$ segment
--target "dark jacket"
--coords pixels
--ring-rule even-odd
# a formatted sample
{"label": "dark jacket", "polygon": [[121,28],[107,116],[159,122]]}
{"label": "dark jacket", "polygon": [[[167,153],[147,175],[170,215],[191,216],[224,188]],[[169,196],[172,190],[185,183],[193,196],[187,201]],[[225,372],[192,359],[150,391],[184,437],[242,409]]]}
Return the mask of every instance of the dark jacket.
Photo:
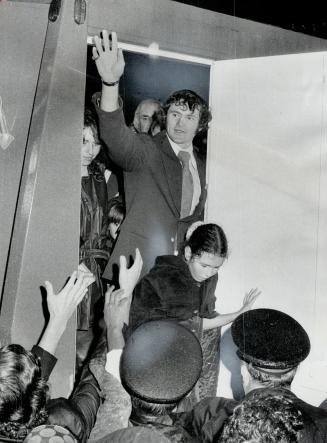
{"label": "dark jacket", "polygon": [[[49,400],[46,405],[46,411],[49,413],[47,423],[52,424],[56,424],[68,429],[77,439],[81,443],[86,442],[95,423],[98,409],[100,405],[100,390],[97,381],[86,364],[78,384],[71,395],[68,399],[62,397]],[[39,347],[33,347],[32,352],[39,356],[41,359],[42,375],[46,378],[48,378],[57,360],[53,355],[48,353]]]}
{"label": "dark jacket", "polygon": [[109,249],[107,243],[108,215],[108,204],[107,187],[103,173],[100,171],[95,171],[89,170],[89,177],[82,177],[81,190],[80,231],[80,238],[79,261],[85,264],[95,277],[95,282],[88,287],[88,292],[79,305],[77,309],[77,329],[82,330],[88,330],[97,320],[101,315],[101,301],[100,304],[100,313],[95,312],[97,304],[102,299],[104,292],[101,276],[107,263],[109,256]]}
{"label": "dark jacket", "polygon": [[214,317],[218,315],[215,311],[215,291],[218,278],[217,274],[200,284],[194,280],[184,259],[180,256],[169,255],[157,257],[155,265],[146,276],[141,279],[134,290],[130,313],[129,326],[133,329],[146,321],[164,319],[170,319],[178,321],[183,321],[188,320],[195,316],[210,318]]}
{"label": "dark jacket", "polygon": [[[173,414],[173,420],[175,424],[183,427],[195,438],[204,443],[210,443],[218,441],[224,426],[225,421],[232,415],[235,407],[241,403],[241,402],[232,399],[228,399],[220,397],[206,399],[200,402],[194,407],[192,411],[179,414]],[[299,443],[323,443],[327,441],[327,413],[322,409],[311,405],[303,401],[290,391],[286,389],[275,388],[281,391],[290,398],[295,406],[301,410],[304,423],[304,428],[301,432]],[[245,397],[245,400],[249,395],[253,395],[254,391],[250,391]]]}
{"label": "dark jacket", "polygon": [[156,256],[164,254],[173,254],[184,235],[189,225],[195,221],[203,219],[204,206],[206,198],[205,169],[205,162],[194,152],[201,184],[201,195],[199,203],[191,216],[180,220],[180,215],[182,184],[182,167],[172,148],[164,131],[153,137],[143,134],[136,134],[126,126],[121,108],[113,112],[104,112],[97,107],[99,119],[101,138],[107,146],[112,161],[124,171],[124,180],[126,211],[126,218],[122,224],[120,234],[103,276],[112,279],[112,267],[118,264],[120,255],[130,256],[135,254],[135,247],[139,248],[144,262],[142,276],[152,267]]}
{"label": "dark jacket", "polygon": [[216,395],[219,369],[219,351],[220,327],[206,331],[202,330],[202,318],[212,318],[218,315],[215,309],[215,291],[218,278],[217,274],[202,283],[198,283],[194,280],[184,259],[180,256],[161,256],[156,259],[155,265],[148,274],[141,279],[134,291],[130,312],[129,327],[127,331],[127,337],[138,326],[146,321],[164,319],[169,319],[181,323],[193,332],[200,339],[203,355],[203,371],[196,387],[188,398],[192,405],[204,397]]}
{"label": "dark jacket", "polygon": [[[69,430],[76,438],[79,443],[83,443],[87,442],[89,435],[95,423],[98,409],[100,405],[100,391],[98,383],[86,364],[81,376],[81,379],[71,395],[69,399],[63,398],[52,399],[47,402],[45,409],[48,414],[48,418],[45,424],[59,425]],[[42,375],[47,381],[57,361],[54,356],[38,346],[33,346],[32,350],[33,354],[39,357],[42,371]],[[22,440],[11,439],[0,436],[0,442],[21,443]]]}

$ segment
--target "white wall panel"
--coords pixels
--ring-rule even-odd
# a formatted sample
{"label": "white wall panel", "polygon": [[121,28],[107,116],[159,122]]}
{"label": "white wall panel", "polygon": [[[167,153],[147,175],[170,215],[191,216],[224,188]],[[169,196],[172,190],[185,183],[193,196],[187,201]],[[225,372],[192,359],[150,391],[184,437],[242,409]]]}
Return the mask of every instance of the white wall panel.
{"label": "white wall panel", "polygon": [[[220,312],[227,312],[238,308],[247,289],[258,286],[263,292],[255,307],[269,307],[287,312],[300,322],[309,333],[312,345],[310,356],[301,366],[293,385],[295,391],[316,405],[327,396],[327,347],[327,328],[325,320],[327,283],[324,270],[327,264],[326,217],[327,190],[326,183],[326,99],[325,76],[326,52],[216,62],[212,70],[211,103],[214,119],[211,126],[208,171],[209,192],[207,218],[222,225],[226,232],[230,243],[230,257],[220,272],[220,281],[217,291],[217,307]],[[231,396],[231,383],[234,396],[240,393],[238,368],[227,328],[222,345],[223,364],[219,381],[218,394]]]}

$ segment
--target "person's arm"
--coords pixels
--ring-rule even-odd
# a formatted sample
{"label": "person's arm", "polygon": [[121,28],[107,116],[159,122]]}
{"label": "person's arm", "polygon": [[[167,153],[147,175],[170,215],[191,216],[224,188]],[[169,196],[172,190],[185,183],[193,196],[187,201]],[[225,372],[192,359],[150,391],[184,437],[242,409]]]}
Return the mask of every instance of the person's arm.
{"label": "person's arm", "polygon": [[122,50],[118,48],[117,33],[112,31],[109,35],[106,30],[103,30],[101,39],[97,36],[94,37],[95,48],[93,46],[93,58],[96,64],[98,72],[102,80],[102,92],[100,106],[101,109],[107,112],[112,112],[119,108],[118,100],[119,94],[118,88],[120,79],[123,74],[125,64]]}
{"label": "person's arm", "polygon": [[109,287],[105,295],[104,318],[107,329],[107,340],[108,350],[106,366],[106,371],[111,373],[119,379],[119,362],[121,353],[125,343],[123,332],[124,325],[128,323],[130,307],[134,288],[136,285],[142,269],[143,263],[139,250],[136,249],[135,259],[131,268],[127,269],[127,262],[124,256],[120,256],[119,283],[121,288],[115,291],[113,286]]}
{"label": "person's arm", "polygon": [[99,119],[99,125],[101,138],[108,149],[111,158],[115,164],[124,170],[129,171],[135,171],[143,168],[149,150],[143,137],[132,132],[126,125],[122,109],[122,102],[119,98],[119,80],[124,71],[124,60],[122,52],[118,47],[117,36],[115,32],[109,33],[103,29],[101,38],[97,36],[94,37],[93,58],[96,64],[98,72],[102,80],[102,90],[101,94],[97,93],[93,96],[93,100]]}
{"label": "person's arm", "polygon": [[206,330],[210,329],[224,326],[234,321],[238,315],[250,310],[255,301],[261,292],[257,289],[252,289],[245,295],[241,309],[235,312],[231,313],[218,315],[217,317],[211,318],[203,318],[203,329]]}
{"label": "person's arm", "polygon": [[47,292],[47,302],[50,318],[46,328],[38,345],[41,348],[50,354],[55,354],[59,342],[66,328],[68,321],[78,305],[83,298],[87,291],[87,287],[95,281],[92,273],[80,272],[78,276],[76,271],[72,273],[72,274],[64,288],[57,294],[54,293],[52,284],[46,280],[45,285]]}
{"label": "person's arm", "polygon": [[123,329],[125,324],[128,325],[129,317],[129,312],[133,294],[133,291],[139,279],[143,264],[140,252],[136,249],[134,264],[127,270],[127,263],[125,255],[120,257],[119,280],[120,289],[114,291],[114,286],[110,286],[105,294],[104,317],[107,329],[107,341],[109,351],[116,349],[122,349],[124,346]]}

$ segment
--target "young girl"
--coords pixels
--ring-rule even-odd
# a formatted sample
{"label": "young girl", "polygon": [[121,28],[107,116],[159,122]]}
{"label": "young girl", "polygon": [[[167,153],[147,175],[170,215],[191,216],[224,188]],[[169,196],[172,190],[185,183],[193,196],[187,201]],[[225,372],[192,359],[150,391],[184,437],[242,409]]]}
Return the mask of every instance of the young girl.
{"label": "young girl", "polygon": [[125,215],[125,210],[124,205],[120,196],[111,199],[108,204],[108,227],[107,236],[108,238],[107,243],[110,253],[112,252],[114,245],[119,233],[120,226],[124,219]]}
{"label": "young girl", "polygon": [[157,257],[154,267],[150,271],[138,284],[134,290],[130,313],[129,326],[130,330],[147,321],[161,319],[169,319],[180,322],[191,328],[200,340],[202,346],[204,362],[202,374],[200,380],[198,398],[216,395],[219,362],[219,349],[220,327],[232,322],[239,314],[250,309],[259,294],[258,289],[252,289],[245,295],[242,306],[239,311],[227,314],[218,314],[215,310],[215,291],[218,279],[218,272],[228,255],[228,243],[223,229],[215,224],[205,224],[197,221],[188,231],[182,253],[177,256],[170,255]]}
{"label": "young girl", "polygon": [[[95,282],[88,289],[88,293],[79,306],[77,311],[76,360],[76,373],[78,373],[91,348],[92,343],[96,334],[99,320],[102,315],[102,303],[104,292],[101,276],[109,257],[108,236],[108,196],[105,175],[106,165],[102,162],[104,153],[98,136],[97,123],[91,110],[86,109],[84,115],[83,144],[81,148],[81,200],[80,223],[80,243],[79,260],[95,275]],[[103,154],[101,160],[98,158]]]}

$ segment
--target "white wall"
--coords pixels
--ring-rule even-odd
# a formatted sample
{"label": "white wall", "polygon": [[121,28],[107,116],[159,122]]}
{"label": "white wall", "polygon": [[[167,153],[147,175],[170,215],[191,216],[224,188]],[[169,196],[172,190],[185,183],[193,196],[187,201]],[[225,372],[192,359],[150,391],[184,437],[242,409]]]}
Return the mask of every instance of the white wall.
{"label": "white wall", "polygon": [[[326,161],[327,155],[326,132],[326,52],[217,62],[212,70],[211,103],[214,119],[211,126],[208,165],[208,221],[216,221],[225,229],[230,245],[230,257],[220,272],[220,280],[217,291],[217,310],[223,313],[238,309],[247,289],[258,286],[263,292],[255,307],[277,308],[290,314],[304,326],[310,336],[312,347],[310,355],[300,368],[293,385],[294,391],[309,402],[319,404],[327,395],[327,329],[325,320],[327,283],[325,272],[327,261],[327,244],[325,231],[327,212]],[[222,344],[222,367],[219,379],[218,394],[223,396],[240,395],[240,382],[238,365],[227,328]]]}

